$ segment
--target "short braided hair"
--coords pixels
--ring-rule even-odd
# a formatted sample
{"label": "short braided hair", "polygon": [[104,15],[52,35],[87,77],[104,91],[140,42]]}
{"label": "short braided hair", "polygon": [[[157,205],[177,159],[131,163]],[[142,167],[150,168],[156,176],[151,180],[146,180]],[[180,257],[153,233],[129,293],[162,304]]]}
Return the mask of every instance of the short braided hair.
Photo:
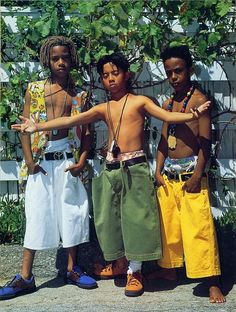
{"label": "short braided hair", "polygon": [[46,39],[43,43],[40,50],[40,62],[44,68],[50,68],[50,51],[52,47],[57,46],[64,46],[68,47],[70,53],[71,59],[72,68],[77,68],[78,64],[78,60],[76,51],[76,47],[72,40],[69,38],[62,36],[51,36]]}
{"label": "short braided hair", "polygon": [[179,58],[185,61],[186,64],[188,68],[192,67],[193,63],[191,53],[190,55],[189,47],[186,45],[180,45],[182,46],[178,46],[168,47],[162,52],[160,56],[163,62],[164,62],[168,59],[173,57],[174,58]]}

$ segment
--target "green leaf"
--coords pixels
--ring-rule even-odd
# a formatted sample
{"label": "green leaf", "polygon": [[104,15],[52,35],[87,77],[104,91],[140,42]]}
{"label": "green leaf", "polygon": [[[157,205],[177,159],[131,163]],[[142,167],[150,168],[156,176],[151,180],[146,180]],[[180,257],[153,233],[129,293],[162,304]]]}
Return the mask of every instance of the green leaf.
{"label": "green leaf", "polygon": [[208,42],[211,44],[215,44],[219,42],[221,38],[221,37],[220,33],[216,32],[212,32],[214,33],[210,33],[208,38]]}
{"label": "green leaf", "polygon": [[119,3],[118,3],[114,5],[114,14],[118,19],[122,20],[126,20],[128,19],[128,15],[127,14]]}
{"label": "green leaf", "polygon": [[47,37],[49,35],[52,21],[51,17],[45,24],[43,24],[41,31],[41,33],[43,37]]}
{"label": "green leaf", "polygon": [[102,29],[103,32],[111,36],[115,36],[117,33],[118,32],[109,26],[104,26]]}
{"label": "green leaf", "polygon": [[141,67],[139,63],[133,63],[135,64],[131,64],[130,67],[130,71],[135,73],[138,72],[138,71],[140,68]]}
{"label": "green leaf", "polygon": [[226,15],[229,11],[232,5],[232,1],[230,0],[220,0],[217,4],[216,8],[216,12],[222,17]]}

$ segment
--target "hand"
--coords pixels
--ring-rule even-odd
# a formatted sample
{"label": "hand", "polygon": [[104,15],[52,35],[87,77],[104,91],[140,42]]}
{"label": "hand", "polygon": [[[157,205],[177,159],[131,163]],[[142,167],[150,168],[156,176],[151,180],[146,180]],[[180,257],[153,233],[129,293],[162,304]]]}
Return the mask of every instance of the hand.
{"label": "hand", "polygon": [[156,172],[156,179],[157,187],[163,186],[165,189],[166,186],[165,181],[162,175],[158,173],[158,175]]}
{"label": "hand", "polygon": [[27,165],[28,169],[28,173],[31,175],[36,174],[40,172],[41,172],[45,175],[47,175],[47,173],[40,165],[33,163],[31,163]]}
{"label": "hand", "polygon": [[37,127],[35,123],[31,120],[30,119],[23,116],[19,116],[23,123],[19,124],[14,124],[10,127],[14,130],[21,132],[23,134],[36,132],[37,131]]}
{"label": "hand", "polygon": [[198,108],[193,109],[191,108],[190,110],[193,114],[196,119],[200,118],[202,114],[203,115],[210,106],[210,103],[212,102],[208,101],[206,102],[198,107]]}
{"label": "hand", "polygon": [[190,179],[187,180],[184,184],[182,188],[182,190],[184,190],[189,193],[200,193],[201,189],[201,178],[195,177],[193,174]]}
{"label": "hand", "polygon": [[79,176],[82,171],[84,167],[84,164],[76,163],[78,164],[74,164],[70,166],[65,169],[65,172],[70,171],[70,173],[73,174],[71,175],[75,177]]}

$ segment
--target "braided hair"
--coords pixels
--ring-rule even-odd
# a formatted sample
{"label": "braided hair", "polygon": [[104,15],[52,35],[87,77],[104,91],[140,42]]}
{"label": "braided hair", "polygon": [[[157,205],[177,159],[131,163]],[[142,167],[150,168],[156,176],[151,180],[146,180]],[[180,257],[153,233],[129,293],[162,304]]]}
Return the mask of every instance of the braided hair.
{"label": "braided hair", "polygon": [[40,62],[44,68],[50,68],[50,51],[52,47],[57,46],[64,46],[68,47],[70,53],[71,59],[71,67],[75,69],[78,65],[78,60],[76,51],[76,47],[72,40],[66,37],[62,36],[51,36],[46,39],[43,43],[40,50]]}

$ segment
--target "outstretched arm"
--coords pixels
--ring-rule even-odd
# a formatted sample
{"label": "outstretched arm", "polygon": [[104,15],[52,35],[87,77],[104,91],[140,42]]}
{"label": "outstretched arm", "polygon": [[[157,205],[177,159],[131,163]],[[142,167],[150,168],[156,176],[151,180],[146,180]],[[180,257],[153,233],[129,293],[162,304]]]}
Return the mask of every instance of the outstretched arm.
{"label": "outstretched arm", "polygon": [[35,123],[29,119],[22,116],[18,117],[24,122],[21,124],[14,124],[11,128],[15,130],[19,131],[23,133],[33,133],[39,131],[51,130],[56,129],[65,129],[70,128],[76,125],[78,125],[87,124],[103,118],[102,109],[103,108],[99,105],[94,107],[87,111],[75,116],[57,118],[46,122],[40,123]]}
{"label": "outstretched arm", "polygon": [[165,110],[154,104],[154,102],[149,99],[150,98],[144,97],[144,110],[152,116],[159,119],[169,123],[183,123],[196,119],[200,118],[208,109],[210,105],[210,101],[208,101],[201,105],[195,110],[191,109],[191,113],[186,113],[184,114],[180,112],[170,112]]}

